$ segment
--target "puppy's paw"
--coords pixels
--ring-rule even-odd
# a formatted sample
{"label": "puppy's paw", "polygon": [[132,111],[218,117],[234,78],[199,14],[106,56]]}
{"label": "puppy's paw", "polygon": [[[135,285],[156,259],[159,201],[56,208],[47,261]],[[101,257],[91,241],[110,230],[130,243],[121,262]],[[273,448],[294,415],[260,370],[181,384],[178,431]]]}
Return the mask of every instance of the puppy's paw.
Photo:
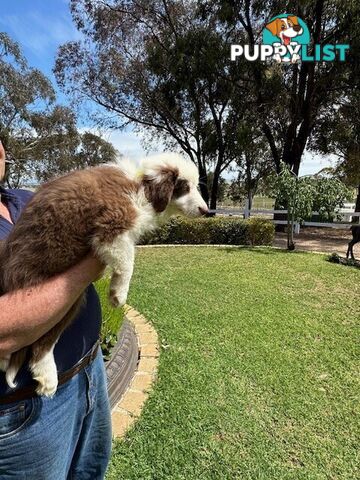
{"label": "puppy's paw", "polygon": [[111,305],[115,308],[121,307],[126,304],[127,296],[127,292],[117,291],[110,289],[109,296],[109,300]]}
{"label": "puppy's paw", "polygon": [[42,377],[37,377],[35,378],[34,378],[39,384],[36,389],[36,393],[39,395],[49,397],[49,398],[53,397],[56,392],[58,384],[58,380],[53,378],[50,379]]}
{"label": "puppy's paw", "polygon": [[52,397],[55,393],[57,389],[58,383],[58,378],[56,365],[53,357],[52,352],[46,355],[39,361],[31,365],[31,369],[33,376],[34,380],[38,381],[38,385],[35,392],[39,395],[43,395],[47,397]]}

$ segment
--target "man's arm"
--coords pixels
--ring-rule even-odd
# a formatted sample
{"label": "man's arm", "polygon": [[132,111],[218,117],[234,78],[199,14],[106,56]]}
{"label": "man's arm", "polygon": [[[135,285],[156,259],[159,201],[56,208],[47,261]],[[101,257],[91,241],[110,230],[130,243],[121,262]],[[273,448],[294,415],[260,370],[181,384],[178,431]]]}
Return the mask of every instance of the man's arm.
{"label": "man's arm", "polygon": [[0,357],[7,355],[27,345],[31,344],[43,335],[59,322],[89,284],[100,276],[104,267],[96,258],[89,256],[67,271],[44,282],[36,287],[28,288],[8,293],[0,297]]}

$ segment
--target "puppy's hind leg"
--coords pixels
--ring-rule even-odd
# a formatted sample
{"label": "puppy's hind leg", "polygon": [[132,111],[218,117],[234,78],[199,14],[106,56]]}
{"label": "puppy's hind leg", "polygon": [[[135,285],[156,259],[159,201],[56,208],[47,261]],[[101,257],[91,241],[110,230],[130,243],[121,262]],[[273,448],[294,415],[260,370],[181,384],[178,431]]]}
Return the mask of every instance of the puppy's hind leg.
{"label": "puppy's hind leg", "polygon": [[0,360],[0,371],[6,372],[9,366],[11,355],[10,353],[9,355],[1,357]]}
{"label": "puppy's hind leg", "polygon": [[57,368],[54,357],[54,348],[61,334],[72,321],[77,314],[83,302],[83,294],[70,309],[62,320],[32,345],[32,356],[29,363],[30,368],[33,377],[39,384],[36,390],[37,394],[52,397],[56,392],[58,384],[58,379]]}
{"label": "puppy's hind leg", "polygon": [[28,347],[23,347],[23,348],[11,354],[6,371],[6,381],[10,388],[15,388],[17,384],[16,385],[15,379],[17,374],[24,362],[26,358]]}
{"label": "puppy's hind leg", "polygon": [[42,356],[35,361],[31,361],[30,366],[33,378],[39,383],[35,392],[39,395],[43,395],[48,397],[52,397],[55,393],[57,389],[58,383],[57,367],[55,361],[53,352],[56,342],[51,345],[48,351],[44,352]]}

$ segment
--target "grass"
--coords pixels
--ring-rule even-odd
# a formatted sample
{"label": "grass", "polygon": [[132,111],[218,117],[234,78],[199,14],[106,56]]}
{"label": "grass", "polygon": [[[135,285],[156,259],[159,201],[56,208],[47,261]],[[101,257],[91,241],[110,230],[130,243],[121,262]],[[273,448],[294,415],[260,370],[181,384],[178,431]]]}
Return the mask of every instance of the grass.
{"label": "grass", "polygon": [[288,253],[270,249],[182,248],[150,249],[138,251],[129,302],[153,322],[162,344],[158,379],[140,418],[124,439],[115,443],[107,480],[196,480],[286,480],[359,479],[358,447],[359,439],[358,323],[360,316],[360,271],[327,262],[323,255]]}
{"label": "grass", "polygon": [[123,310],[115,309],[108,303],[109,282],[110,280],[108,276],[102,278],[95,283],[95,286],[100,299],[102,312],[101,341],[101,346],[105,360],[109,360],[112,348],[115,344],[117,339],[117,335],[120,329],[123,319]]}

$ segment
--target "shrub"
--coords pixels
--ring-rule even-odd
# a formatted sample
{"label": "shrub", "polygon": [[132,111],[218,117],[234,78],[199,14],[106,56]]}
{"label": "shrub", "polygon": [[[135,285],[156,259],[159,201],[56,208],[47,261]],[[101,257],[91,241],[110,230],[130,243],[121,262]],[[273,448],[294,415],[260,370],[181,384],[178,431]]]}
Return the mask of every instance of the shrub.
{"label": "shrub", "polygon": [[247,220],[248,232],[248,238],[251,245],[271,245],[273,241],[275,232],[275,227],[273,223],[260,217],[253,217]]}
{"label": "shrub", "polygon": [[161,226],[154,232],[145,236],[141,240],[141,244],[204,244],[261,245],[271,244],[274,237],[274,225],[268,220],[258,217],[246,220],[234,217],[218,217],[190,219],[182,217],[174,217],[165,224]]}

